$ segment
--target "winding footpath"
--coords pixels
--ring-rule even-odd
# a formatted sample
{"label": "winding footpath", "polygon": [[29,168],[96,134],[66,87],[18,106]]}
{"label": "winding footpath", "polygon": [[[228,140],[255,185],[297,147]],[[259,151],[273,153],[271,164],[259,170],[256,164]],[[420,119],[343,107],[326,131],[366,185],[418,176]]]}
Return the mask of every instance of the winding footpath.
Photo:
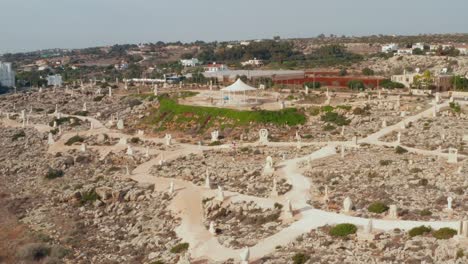
{"label": "winding footpath", "polygon": [[[310,197],[311,181],[300,173],[299,164],[305,161],[311,161],[336,155],[336,149],[343,145],[348,148],[353,147],[360,147],[352,141],[345,142],[317,142],[301,143],[302,146],[313,145],[320,146],[320,149],[306,156],[283,161],[277,165],[276,175],[287,179],[292,186],[292,190],[279,198],[262,198],[230,192],[225,192],[225,203],[232,203],[244,201],[253,201],[263,208],[273,208],[276,202],[284,204],[289,199],[295,212],[294,219],[284,220],[291,222],[288,227],[273,235],[263,239],[250,249],[250,260],[256,260],[275,251],[276,247],[294,241],[296,237],[318,227],[342,223],[350,223],[360,226],[368,225],[369,219],[315,209],[308,204]],[[159,163],[162,153],[166,161],[190,154],[202,155],[203,151],[218,149],[229,148],[229,145],[215,146],[211,147],[186,144],[175,144],[168,147],[166,151],[150,150],[149,154],[155,157],[135,168],[130,176],[134,181],[155,184],[155,190],[164,191],[168,189],[170,182],[174,182],[176,193],[169,207],[172,212],[181,219],[181,223],[176,229],[177,236],[190,244],[190,256],[195,259],[210,259],[214,261],[223,261],[230,258],[239,259],[239,254],[244,250],[237,250],[221,245],[215,236],[211,235],[203,223],[203,216],[202,199],[216,196],[216,190],[208,189],[183,180],[156,177],[150,174],[151,168]],[[437,229],[443,227],[458,229],[459,221],[432,221],[434,222],[372,219],[374,228],[380,230],[389,230],[397,228],[407,230],[417,226],[424,225]],[[407,124],[432,115],[433,107],[420,113],[409,117],[396,124],[386,127],[375,133],[358,140],[359,145],[363,143],[381,146],[394,147],[399,145],[395,142],[385,142],[378,140],[388,134],[401,129],[403,123]],[[73,116],[84,121],[93,123],[94,129],[78,133],[83,136],[99,135],[105,133],[114,138],[127,138],[134,137],[107,128],[98,120],[88,117]],[[63,143],[78,132],[64,133],[55,143],[49,146],[49,154],[70,149],[76,149],[80,146],[67,146]],[[92,150],[98,152],[103,158],[111,152],[117,152],[126,150],[126,145],[117,144],[113,146],[88,146]],[[405,147],[408,151],[416,154],[437,156],[447,158],[448,153]],[[297,142],[268,142],[267,147],[283,147],[296,146]],[[2,122],[5,127],[19,127],[23,125],[15,121],[3,118]],[[45,125],[36,124],[27,126],[36,128],[39,132],[47,132],[51,128]],[[162,144],[165,139],[140,136],[144,140]],[[242,146],[255,146],[259,143],[243,143]],[[144,148],[134,148],[138,152],[144,153]],[[443,103],[437,107],[447,107],[449,103]],[[467,158],[460,154],[458,158]],[[468,104],[461,101],[460,104]]]}

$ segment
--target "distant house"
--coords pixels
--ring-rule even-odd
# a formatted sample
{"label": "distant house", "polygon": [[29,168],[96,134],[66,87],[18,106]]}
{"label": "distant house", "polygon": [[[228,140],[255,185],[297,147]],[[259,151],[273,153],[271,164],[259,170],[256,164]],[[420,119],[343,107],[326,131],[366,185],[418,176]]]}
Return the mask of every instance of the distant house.
{"label": "distant house", "polygon": [[213,64],[209,64],[204,67],[205,72],[216,72],[228,70],[228,67],[226,65],[222,64],[218,64],[215,62],[211,63]]}
{"label": "distant house", "polygon": [[411,87],[411,86],[414,82],[414,78],[419,74],[417,73],[409,73],[404,72],[404,74],[400,75],[395,75],[391,76],[391,81],[401,83],[407,88]]}
{"label": "distant house", "polygon": [[263,61],[261,60],[259,60],[255,58],[253,60],[249,60],[244,62],[241,62],[241,65],[244,66],[250,65],[253,66],[259,66],[263,65]]}
{"label": "distant house", "polygon": [[413,52],[413,50],[409,48],[405,48],[401,49],[398,49],[396,54],[399,55],[411,55]]}
{"label": "distant house", "polygon": [[413,44],[411,49],[413,50],[417,49],[424,50],[424,43],[416,43],[414,44]]}
{"label": "distant house", "polygon": [[398,50],[399,47],[398,44],[394,43],[390,43],[392,44],[387,44],[382,46],[381,51],[384,53],[390,53]]}
{"label": "distant house", "polygon": [[62,86],[63,82],[62,80],[62,76],[58,74],[54,75],[52,75],[47,77],[48,86],[56,86],[54,87]]}
{"label": "distant house", "polygon": [[464,44],[457,44],[459,45],[455,45],[455,49],[457,49],[460,53],[460,55],[468,55],[468,45]]}
{"label": "distant house", "polygon": [[199,60],[196,58],[192,58],[190,59],[184,59],[180,60],[180,63],[183,65],[181,66],[188,67],[194,67],[200,64]]}
{"label": "distant house", "polygon": [[125,61],[121,61],[121,62],[115,65],[114,66],[115,69],[119,70],[123,70],[128,69],[128,63]]}

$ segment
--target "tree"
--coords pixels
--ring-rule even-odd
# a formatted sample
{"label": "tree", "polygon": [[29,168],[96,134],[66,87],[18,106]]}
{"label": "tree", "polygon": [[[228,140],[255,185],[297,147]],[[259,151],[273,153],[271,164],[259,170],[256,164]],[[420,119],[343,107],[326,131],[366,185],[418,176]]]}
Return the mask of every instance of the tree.
{"label": "tree", "polygon": [[357,90],[364,90],[365,88],[365,86],[363,82],[359,80],[352,80],[348,82],[348,86],[350,89]]}
{"label": "tree", "polygon": [[379,85],[387,89],[392,89],[397,88],[402,89],[400,88],[405,88],[404,84],[398,82],[394,82],[389,79],[385,79],[381,81]]}
{"label": "tree", "polygon": [[455,90],[462,91],[468,91],[468,79],[464,77],[460,76],[454,76],[452,80],[452,84],[453,84]]}
{"label": "tree", "polygon": [[414,78],[414,86],[418,88],[418,89],[423,88],[427,88],[431,86],[433,84],[434,80],[434,79],[430,71],[428,70],[427,70],[421,75],[416,75]]}
{"label": "tree", "polygon": [[419,48],[415,48],[414,50],[413,48],[412,54],[415,55],[424,55],[424,51]]}

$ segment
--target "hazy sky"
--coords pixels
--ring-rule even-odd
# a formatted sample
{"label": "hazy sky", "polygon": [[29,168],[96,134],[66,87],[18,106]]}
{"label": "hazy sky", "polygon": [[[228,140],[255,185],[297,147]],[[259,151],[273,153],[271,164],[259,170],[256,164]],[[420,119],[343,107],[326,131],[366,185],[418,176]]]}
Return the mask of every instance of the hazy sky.
{"label": "hazy sky", "polygon": [[0,53],[34,50],[48,48],[77,48],[113,44],[155,42],[159,41],[230,40],[269,38],[275,35],[283,37],[306,37],[315,36],[321,33],[342,35],[397,34],[440,33],[468,33],[468,21],[467,16],[468,0],[394,0],[390,1],[374,0],[236,0],[229,1],[221,0],[0,0]]}

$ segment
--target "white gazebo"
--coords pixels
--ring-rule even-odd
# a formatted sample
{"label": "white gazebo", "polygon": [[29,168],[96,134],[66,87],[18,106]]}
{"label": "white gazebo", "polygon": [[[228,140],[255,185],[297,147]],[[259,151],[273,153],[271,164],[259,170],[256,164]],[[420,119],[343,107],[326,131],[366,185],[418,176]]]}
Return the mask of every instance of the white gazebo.
{"label": "white gazebo", "polygon": [[[246,103],[246,92],[253,91],[257,91],[257,89],[246,84],[240,79],[239,78],[236,82],[229,86],[222,89],[221,88],[222,94],[222,100],[224,104],[225,98],[225,92],[229,93],[228,94],[228,103],[230,104],[234,102],[238,104],[241,103]],[[233,100],[236,93],[243,93],[243,100]]]}

